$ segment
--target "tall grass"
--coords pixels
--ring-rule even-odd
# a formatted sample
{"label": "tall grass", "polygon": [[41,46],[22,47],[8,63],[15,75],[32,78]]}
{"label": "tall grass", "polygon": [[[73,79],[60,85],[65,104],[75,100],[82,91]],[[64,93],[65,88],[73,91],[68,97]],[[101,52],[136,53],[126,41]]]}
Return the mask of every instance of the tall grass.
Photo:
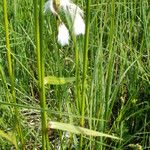
{"label": "tall grass", "polygon": [[[11,98],[12,100],[10,101],[16,103],[16,95],[15,91],[14,76],[13,67],[11,52],[10,44],[9,39],[9,33],[8,24],[9,26],[8,22],[7,9],[7,4],[6,0],[3,0],[3,5],[4,15],[4,19],[5,35],[6,43],[7,57],[8,67],[8,71],[10,82],[10,88]],[[13,119],[14,117],[14,123],[15,129],[17,132],[21,141],[21,149],[24,149],[25,148],[23,136],[20,122],[19,121],[19,113],[17,108],[14,108],[14,114]],[[9,100],[8,98],[8,102],[10,102]],[[2,73],[2,68],[1,71]],[[3,78],[3,75],[2,76]]]}
{"label": "tall grass", "polygon": [[[84,47],[83,58],[83,68],[82,83],[82,91],[81,98],[82,96],[81,101],[82,101],[81,104],[81,118],[80,125],[83,126],[84,126],[84,122],[85,122],[84,118],[85,114],[85,101],[86,97],[87,79],[87,75],[88,59],[88,50],[89,38],[89,34],[90,18],[90,6],[91,2],[92,1],[88,0],[86,6],[86,22],[85,37]],[[83,143],[83,138],[81,134],[80,145],[80,149],[82,149]]]}
{"label": "tall grass", "polygon": [[34,9],[35,27],[35,35],[36,41],[37,59],[38,77],[38,83],[40,99],[41,110],[41,114],[42,130],[42,149],[44,150],[49,149],[49,144],[47,129],[47,115],[45,110],[46,108],[45,90],[44,79],[44,60],[45,56],[43,43],[44,39],[43,34],[43,23],[44,19],[43,10],[43,2],[45,2],[41,0],[39,6],[40,10],[38,15],[38,1],[36,0],[34,2]]}
{"label": "tall grass", "polygon": [[[0,149],[10,149],[16,147],[28,149],[91,149],[98,149],[102,150],[107,149],[150,149],[150,135],[149,131],[150,125],[150,119],[149,115],[150,107],[150,51],[149,4],[148,0],[142,0],[138,1],[134,0],[119,0],[83,1],[79,0],[75,2],[84,10],[84,16],[86,24],[86,36],[72,37],[68,46],[62,47],[57,43],[57,22],[54,16],[50,13],[43,14],[43,10],[44,0],[40,1],[36,0],[32,1],[26,0],[9,1],[3,0],[0,4],[0,20],[5,20],[0,22],[0,105]],[[68,28],[70,26],[68,19],[62,12],[61,16]],[[17,126],[13,129],[14,115]],[[70,27],[70,33],[72,32]]]}

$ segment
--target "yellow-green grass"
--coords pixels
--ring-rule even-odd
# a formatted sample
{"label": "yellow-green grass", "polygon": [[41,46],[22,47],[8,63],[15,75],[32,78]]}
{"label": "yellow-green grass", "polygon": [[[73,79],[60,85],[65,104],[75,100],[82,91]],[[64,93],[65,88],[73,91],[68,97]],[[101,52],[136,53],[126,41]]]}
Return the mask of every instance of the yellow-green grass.
{"label": "yellow-green grass", "polygon": [[[84,17],[86,24],[86,32],[85,36],[71,37],[69,46],[61,47],[57,42],[57,23],[56,18],[49,12],[43,15],[43,7],[44,1],[17,0],[9,1],[0,1],[0,149],[11,149],[12,147],[20,149],[32,149],[36,148],[51,149],[57,149],[59,146],[62,149],[98,149],[103,150],[114,149],[123,150],[136,148],[150,149],[150,134],[149,130],[150,126],[150,26],[149,0],[119,0],[83,1],[79,0],[75,2],[84,10]],[[61,16],[64,22],[71,28],[69,20],[62,12]],[[50,131],[48,121],[53,123],[57,122]],[[6,9],[4,4],[8,4]],[[93,136],[95,134],[100,136]]]}

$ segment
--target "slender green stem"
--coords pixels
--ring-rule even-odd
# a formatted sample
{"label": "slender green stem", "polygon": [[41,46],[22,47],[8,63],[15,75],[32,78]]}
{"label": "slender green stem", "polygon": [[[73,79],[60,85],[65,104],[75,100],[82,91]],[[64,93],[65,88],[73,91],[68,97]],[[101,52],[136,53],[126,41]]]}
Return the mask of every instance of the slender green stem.
{"label": "slender green stem", "polygon": [[4,72],[3,72],[1,64],[0,65],[0,75],[3,82],[4,88],[6,92],[6,98],[9,103],[10,101],[9,99],[8,88],[5,76],[4,77]]}
{"label": "slender green stem", "polygon": [[[114,62],[113,64],[114,58],[114,50],[113,46],[114,32],[114,27],[115,11],[115,0],[112,0],[111,5],[111,24],[110,28],[109,41],[109,56],[107,70],[107,76],[106,80],[107,80],[106,86],[105,101],[106,110],[105,111],[105,117],[106,121],[108,119],[109,107],[109,101],[111,90],[112,87],[111,87],[113,76],[113,70]],[[105,129],[106,125],[106,123],[104,127]]]}
{"label": "slender green stem", "polygon": [[[12,69],[12,65],[11,52],[9,40],[9,34],[8,23],[7,8],[7,4],[6,0],[3,0],[4,15],[5,30],[6,43],[7,53],[8,67],[9,77],[10,75],[11,90],[12,95],[15,97],[14,84],[14,78]],[[13,100],[16,102],[16,99]]]}
{"label": "slender green stem", "polygon": [[43,0],[40,1],[40,7],[39,18],[38,15],[38,1],[36,0],[34,0],[34,9],[35,27],[35,34],[36,42],[37,60],[38,74],[39,82],[39,86],[40,100],[40,104],[43,111],[41,111],[42,129],[42,149],[45,150],[49,147],[49,143],[47,131],[47,118],[46,111],[44,111],[46,108],[45,88],[44,85],[44,58],[43,41],[43,22],[44,18],[43,13]]}
{"label": "slender green stem", "polygon": [[[8,65],[8,69],[10,81],[10,85],[12,98],[14,103],[16,103],[16,95],[15,91],[14,78],[13,67],[11,55],[11,51],[9,39],[9,34],[8,23],[7,8],[7,4],[6,0],[3,0],[4,17],[5,35],[6,41],[7,57]],[[16,124],[16,129],[19,135],[21,142],[22,149],[25,149],[24,141],[22,133],[21,124],[20,126],[18,115],[19,117],[19,113],[17,108],[14,108],[14,116]]]}
{"label": "slender green stem", "polygon": [[[44,79],[44,69],[45,71],[44,66],[44,56],[43,41],[43,22],[44,18],[43,13],[43,5],[44,1],[42,0],[40,2],[40,10],[39,15],[40,25],[39,23],[40,27],[40,53],[41,69],[41,76],[40,91],[40,97],[41,107],[44,109],[46,109],[46,101],[45,94]],[[42,141],[43,145],[42,145],[43,147],[42,148],[43,150],[47,149],[49,144],[47,130],[47,118],[46,111],[42,111],[41,113],[42,121]]]}
{"label": "slender green stem", "polygon": [[76,37],[74,35],[73,37],[75,48],[75,55],[76,69],[75,78],[76,76],[76,99],[75,97],[76,101],[76,105],[79,113],[81,112],[81,108],[80,97],[80,78],[79,63],[79,53],[78,46],[76,41]]}
{"label": "slender green stem", "polygon": [[41,64],[40,59],[40,42],[39,27],[38,12],[38,0],[34,0],[34,16],[35,30],[35,34],[36,46],[37,58],[37,62],[38,76],[39,83],[41,83],[41,73],[40,68]]}
{"label": "slender green stem", "polygon": [[[89,38],[89,34],[90,18],[90,8],[91,0],[87,0],[86,7],[86,26],[85,37],[84,46],[83,61],[83,69],[82,84],[82,96],[81,94],[82,99],[81,106],[81,116],[80,125],[83,126],[84,126],[84,120],[85,110],[85,106],[86,90],[86,86],[87,74],[88,58],[88,48]],[[83,141],[83,137],[81,134],[80,143],[80,149],[82,149]]]}

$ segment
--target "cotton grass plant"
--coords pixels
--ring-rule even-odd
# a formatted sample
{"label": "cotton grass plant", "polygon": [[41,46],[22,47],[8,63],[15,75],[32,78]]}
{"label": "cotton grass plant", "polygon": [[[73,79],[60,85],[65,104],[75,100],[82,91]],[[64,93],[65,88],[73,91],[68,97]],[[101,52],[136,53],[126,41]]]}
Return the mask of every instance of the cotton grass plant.
{"label": "cotton grass plant", "polygon": [[83,12],[79,7],[69,0],[63,0],[57,1],[53,0],[49,0],[45,3],[44,7],[44,11],[45,13],[49,10],[54,14],[52,15],[56,16],[59,22],[58,33],[58,44],[59,42],[62,46],[70,44],[69,43],[69,32],[67,28],[61,19],[59,13],[61,11],[63,11],[66,15],[71,17],[72,23],[73,32],[75,36],[82,34],[84,35],[85,33],[85,24],[83,18]]}
{"label": "cotton grass plant", "polygon": [[[148,114],[150,110],[150,94],[149,90],[150,84],[149,78],[150,74],[149,69],[149,51],[150,47],[149,42],[150,37],[149,22],[149,9],[148,0],[116,1],[112,0],[108,2],[107,0],[97,1],[73,1],[67,0],[31,1],[27,0],[23,1],[7,1],[3,0],[0,5],[4,6],[4,10],[0,7],[0,18],[6,21],[0,22],[0,92],[0,149],[64,149],[98,149],[102,150],[109,149],[150,149],[149,137],[150,119]],[[14,117],[11,116],[17,116],[15,122],[20,126],[20,130],[14,126]],[[6,11],[6,3],[8,7],[8,11]]]}

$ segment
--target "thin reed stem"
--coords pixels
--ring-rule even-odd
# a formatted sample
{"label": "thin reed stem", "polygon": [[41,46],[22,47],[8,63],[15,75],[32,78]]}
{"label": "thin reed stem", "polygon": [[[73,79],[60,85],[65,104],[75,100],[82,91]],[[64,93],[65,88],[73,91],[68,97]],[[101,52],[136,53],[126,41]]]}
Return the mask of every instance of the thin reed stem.
{"label": "thin reed stem", "polygon": [[[10,81],[10,89],[12,97],[12,100],[15,104],[16,102],[16,95],[15,90],[14,77],[12,60],[11,55],[11,51],[9,39],[9,31],[8,27],[9,23],[8,22],[7,7],[7,1],[5,0],[3,0],[3,4],[4,16],[4,23],[5,31],[6,45],[7,53],[8,69]],[[21,149],[25,149],[24,140],[22,132],[21,126],[19,122],[19,112],[17,108],[14,108],[14,122],[16,122],[15,129],[16,129],[18,134],[21,141]]]}
{"label": "thin reed stem", "polygon": [[49,149],[49,143],[47,131],[47,118],[46,111],[44,111],[46,108],[45,88],[44,85],[44,58],[43,41],[43,22],[44,18],[43,13],[43,0],[40,1],[40,6],[39,17],[38,14],[38,1],[36,0],[34,0],[34,10],[35,28],[35,33],[36,43],[37,59],[38,75],[39,85],[40,103],[42,109],[41,113],[42,127],[42,149],[44,150]]}
{"label": "thin reed stem", "polygon": [[[81,107],[81,116],[80,125],[83,126],[84,126],[84,122],[85,108],[86,91],[87,74],[88,58],[88,48],[89,38],[89,34],[90,18],[90,8],[91,0],[88,0],[86,4],[86,26],[85,37],[84,46],[83,61],[83,69],[82,84],[82,93],[81,98],[82,96],[81,100],[82,98]],[[83,135],[81,135],[80,142],[80,149],[82,149],[83,141]]]}
{"label": "thin reed stem", "polygon": [[[107,122],[109,110],[109,104],[110,104],[109,100],[112,86],[110,85],[112,85],[113,73],[114,61],[113,63],[114,59],[114,49],[113,45],[114,33],[114,27],[115,11],[115,2],[116,1],[112,0],[111,5],[111,23],[110,27],[109,40],[109,56],[107,69],[106,82],[106,86],[105,101],[106,110],[105,111],[105,118]],[[104,129],[106,126],[106,121],[105,124]]]}
{"label": "thin reed stem", "polygon": [[4,17],[5,34],[6,42],[7,56],[8,65],[8,69],[10,80],[11,87],[9,88],[11,88],[11,92],[13,96],[14,101],[16,102],[16,99],[14,87],[14,77],[12,67],[11,51],[9,40],[9,34],[8,23],[7,8],[7,4],[6,0],[3,0]]}
{"label": "thin reed stem", "polygon": [[74,35],[73,37],[75,48],[75,55],[76,69],[75,77],[76,79],[76,99],[75,97],[76,101],[76,104],[79,114],[81,113],[81,109],[80,96],[80,77],[79,62],[79,53],[78,46],[76,41],[76,37]]}

